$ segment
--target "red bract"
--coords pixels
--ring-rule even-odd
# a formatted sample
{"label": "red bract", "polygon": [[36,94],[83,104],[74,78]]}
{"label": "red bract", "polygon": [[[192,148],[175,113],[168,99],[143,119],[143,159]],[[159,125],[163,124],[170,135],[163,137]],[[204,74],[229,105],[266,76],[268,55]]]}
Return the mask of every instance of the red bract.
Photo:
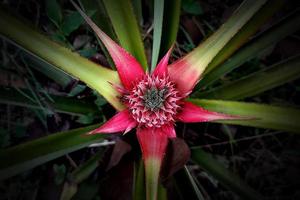
{"label": "red bract", "polygon": [[137,136],[142,152],[145,165],[146,177],[147,199],[156,199],[156,188],[161,164],[168,142],[168,138],[172,138],[176,137],[174,126],[175,121],[190,122],[206,122],[215,120],[230,119],[237,119],[237,116],[231,116],[206,110],[189,102],[184,100],[199,80],[201,76],[200,72],[186,64],[184,60],[180,60],[168,67],[168,62],[171,52],[171,48],[166,54],[151,74],[144,71],[136,59],[111,39],[102,31],[75,5],[74,5],[97,34],[108,50],[116,66],[122,85],[114,85],[119,94],[121,102],[125,105],[126,109],[118,113],[108,121],[100,127],[90,132],[89,134],[122,132],[125,133],[136,127],[137,129]]}

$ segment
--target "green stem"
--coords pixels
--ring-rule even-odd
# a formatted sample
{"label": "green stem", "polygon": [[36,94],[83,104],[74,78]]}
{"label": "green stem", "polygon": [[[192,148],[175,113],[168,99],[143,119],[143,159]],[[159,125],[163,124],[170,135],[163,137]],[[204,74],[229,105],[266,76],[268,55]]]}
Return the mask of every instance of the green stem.
{"label": "green stem", "polygon": [[157,195],[158,185],[159,175],[161,164],[161,159],[153,157],[147,157],[145,161],[145,166],[146,184],[146,194],[147,200],[157,200]]}
{"label": "green stem", "polygon": [[145,178],[145,173],[144,164],[142,159],[140,159],[140,161],[135,163],[134,173],[135,175],[133,190],[133,200],[144,200],[145,198]]}

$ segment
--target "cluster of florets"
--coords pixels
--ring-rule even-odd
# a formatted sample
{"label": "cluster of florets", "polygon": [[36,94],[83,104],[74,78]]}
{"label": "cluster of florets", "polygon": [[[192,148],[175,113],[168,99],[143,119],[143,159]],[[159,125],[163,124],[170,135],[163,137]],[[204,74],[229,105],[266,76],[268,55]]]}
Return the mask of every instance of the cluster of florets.
{"label": "cluster of florets", "polygon": [[170,80],[168,76],[156,76],[146,75],[143,79],[139,81],[127,95],[124,95],[124,100],[127,105],[132,116],[138,123],[147,127],[160,127],[165,124],[172,123],[175,121],[174,117],[178,111],[180,107],[180,102],[181,98],[178,91],[177,91],[174,83]]}

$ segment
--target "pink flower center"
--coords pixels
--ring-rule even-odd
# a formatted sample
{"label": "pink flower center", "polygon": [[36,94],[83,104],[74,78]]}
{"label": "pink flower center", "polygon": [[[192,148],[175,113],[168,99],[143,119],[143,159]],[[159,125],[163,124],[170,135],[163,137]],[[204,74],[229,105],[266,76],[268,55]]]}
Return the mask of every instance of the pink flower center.
{"label": "pink flower center", "polygon": [[133,87],[129,94],[124,96],[130,112],[131,112],[133,118],[141,125],[148,127],[160,127],[165,124],[172,123],[174,122],[174,117],[180,107],[180,101],[181,97],[178,92],[176,88],[174,83],[170,81],[168,76],[164,76],[162,77],[147,75]]}

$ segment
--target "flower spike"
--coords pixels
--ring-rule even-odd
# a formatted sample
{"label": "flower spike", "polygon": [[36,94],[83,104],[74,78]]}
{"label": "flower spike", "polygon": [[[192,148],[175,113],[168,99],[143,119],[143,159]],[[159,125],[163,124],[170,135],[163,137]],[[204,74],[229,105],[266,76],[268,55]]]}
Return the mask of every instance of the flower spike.
{"label": "flower spike", "polygon": [[112,84],[115,89],[120,93],[120,100],[127,108],[114,116],[100,127],[90,132],[89,134],[122,132],[125,134],[135,127],[137,127],[137,138],[141,149],[145,167],[146,181],[146,192],[147,200],[157,200],[157,189],[161,165],[168,143],[168,139],[177,137],[174,126],[176,120],[187,122],[206,122],[215,120],[230,119],[242,119],[241,117],[228,115],[209,111],[204,109],[184,100],[192,90],[200,78],[204,68],[197,69],[197,63],[195,64],[189,55],[170,65],[168,63],[173,47],[173,45],[159,63],[153,73],[145,73],[137,60],[110,38],[94,24],[94,22],[71,0],[75,7],[105,45],[115,63],[122,85]]}

